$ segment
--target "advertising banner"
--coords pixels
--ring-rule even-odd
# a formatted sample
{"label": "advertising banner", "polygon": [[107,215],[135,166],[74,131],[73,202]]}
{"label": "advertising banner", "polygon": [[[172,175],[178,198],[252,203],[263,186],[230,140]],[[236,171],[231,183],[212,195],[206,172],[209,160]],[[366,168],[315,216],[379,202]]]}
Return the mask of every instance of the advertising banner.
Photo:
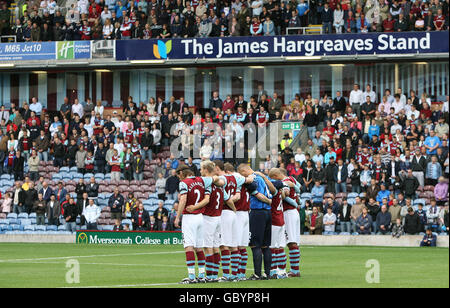
{"label": "advertising banner", "polygon": [[150,232],[128,231],[88,231],[78,230],[76,236],[76,244],[96,244],[119,245],[174,245],[183,244],[182,236],[182,232]]}
{"label": "advertising banner", "polygon": [[62,60],[85,59],[91,59],[91,41],[59,41],[57,42],[37,42],[15,43],[0,43],[0,61],[16,61],[39,60]]}
{"label": "advertising banner", "polygon": [[55,42],[35,42],[31,43],[0,43],[0,61],[7,61],[30,60],[50,60],[55,59]]}
{"label": "advertising banner", "polygon": [[153,60],[168,59],[175,60],[203,58],[208,59],[244,58],[273,57],[324,56],[355,55],[367,55],[433,53],[449,53],[448,34],[447,30],[438,32],[409,32],[323,35],[281,36],[237,37],[215,38],[195,38],[160,40],[155,39],[147,40],[122,40],[116,41],[116,60]]}

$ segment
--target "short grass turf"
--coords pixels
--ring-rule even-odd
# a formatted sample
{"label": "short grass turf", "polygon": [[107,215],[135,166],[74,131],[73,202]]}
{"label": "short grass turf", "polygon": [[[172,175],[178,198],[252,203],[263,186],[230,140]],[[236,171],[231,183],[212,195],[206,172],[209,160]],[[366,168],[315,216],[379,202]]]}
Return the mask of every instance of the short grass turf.
{"label": "short grass turf", "polygon": [[[184,253],[181,246],[109,246],[74,244],[52,244],[0,243],[0,287],[113,287],[198,288],[222,287],[227,288],[322,288],[347,287],[449,287],[449,250],[445,248],[396,248],[388,247],[301,246],[301,278],[292,278],[281,280],[259,281],[250,281],[235,283],[206,284],[196,285],[178,285],[179,281],[187,276]],[[74,258],[80,263],[80,284],[70,284],[66,283],[66,261]],[[366,261],[376,259],[380,265],[380,284],[370,284],[366,282]],[[249,263],[247,275],[252,274],[252,257],[249,249]]]}

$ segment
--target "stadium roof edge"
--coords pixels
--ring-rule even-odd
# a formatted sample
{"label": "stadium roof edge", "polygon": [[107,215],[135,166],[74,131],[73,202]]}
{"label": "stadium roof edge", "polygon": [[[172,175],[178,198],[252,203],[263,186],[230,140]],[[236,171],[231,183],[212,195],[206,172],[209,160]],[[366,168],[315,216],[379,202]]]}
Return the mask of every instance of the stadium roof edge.
{"label": "stadium roof edge", "polygon": [[307,63],[322,62],[320,63],[353,62],[356,60],[363,61],[371,61],[392,60],[399,61],[448,59],[449,53],[430,53],[418,54],[402,54],[364,55],[326,56],[304,57],[266,57],[244,58],[238,58],[222,60],[197,58],[198,59],[174,60],[168,59],[163,61],[148,63],[145,60],[138,63],[132,60],[126,61],[118,61],[114,59],[107,59],[73,60],[69,61],[65,60],[59,60],[9,61],[8,64],[14,64],[7,66],[7,65],[0,67],[0,70],[6,70],[12,67],[15,69],[35,69],[76,68],[78,67],[95,69],[105,67],[124,67],[149,66],[162,67],[185,66],[212,64],[219,65],[235,64],[240,65],[252,64],[259,63],[257,64]]}

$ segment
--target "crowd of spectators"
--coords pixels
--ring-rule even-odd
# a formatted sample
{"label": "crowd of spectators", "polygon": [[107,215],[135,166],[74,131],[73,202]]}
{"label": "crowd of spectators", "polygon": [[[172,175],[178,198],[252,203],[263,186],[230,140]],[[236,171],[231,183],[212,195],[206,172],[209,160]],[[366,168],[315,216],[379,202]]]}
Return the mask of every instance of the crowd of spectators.
{"label": "crowd of spectators", "polygon": [[[424,92],[419,98],[413,90],[406,92],[398,88],[393,96],[388,88],[382,93],[374,93],[372,85],[365,85],[363,92],[356,83],[348,98],[344,98],[339,90],[334,97],[327,95],[320,98],[299,94],[292,100],[282,101],[277,93],[268,93],[261,84],[248,103],[243,96],[220,98],[218,91],[214,93],[204,113],[189,107],[183,98],[152,98],[147,102],[134,102],[130,96],[120,112],[107,113],[101,102],[94,103],[89,99],[82,104],[76,98],[72,103],[66,97],[59,111],[46,111],[36,97],[19,105],[11,102],[11,109],[0,108],[0,174],[7,173],[14,177],[17,187],[5,194],[9,211],[51,213],[34,203],[42,192],[45,202],[51,197],[41,189],[33,189],[33,183],[44,186],[39,169],[43,162],[51,161],[56,168],[67,167],[76,168],[80,174],[100,173],[110,175],[111,181],[144,181],[143,167],[147,161],[154,163],[155,192],[159,199],[177,201],[178,180],[175,171],[179,164],[187,163],[198,176],[199,171],[192,157],[176,157],[172,154],[166,161],[157,155],[178,137],[192,133],[192,128],[201,129],[203,144],[199,145],[201,159],[222,159],[236,164],[249,162],[248,155],[237,159],[234,152],[229,157],[226,135],[215,134],[213,123],[223,126],[230,122],[237,142],[237,146],[249,151],[247,133],[242,126],[250,122],[262,128],[275,121],[299,121],[305,129],[307,143],[291,148],[292,137],[288,134],[280,143],[279,149],[259,165],[260,171],[266,173],[273,167],[283,168],[302,184],[302,193],[305,230],[314,234],[326,232],[390,233],[400,219],[406,233],[416,214],[420,217],[421,227],[413,230],[420,232],[426,227],[438,232],[448,228],[448,186],[449,169],[448,127],[448,95],[442,105],[433,104]],[[133,201],[131,207],[125,204],[128,197],[117,191],[112,196],[109,203],[113,219],[130,218],[141,222],[135,227],[152,228],[151,216],[158,222],[164,214],[134,216],[142,200]],[[62,182],[54,189],[56,201],[77,204],[84,194],[77,194],[77,198],[69,198]],[[222,140],[223,148],[213,147],[207,138],[213,136]],[[74,206],[73,213],[82,214],[83,210]],[[95,199],[95,195],[86,190],[88,199]],[[73,223],[73,214],[65,221]],[[410,208],[414,217],[408,217]],[[396,228],[394,234],[402,233]]]}
{"label": "crowd of spectators", "polygon": [[[183,0],[89,0],[67,1],[65,9],[59,7],[56,0],[29,0],[16,9],[16,20],[11,22],[11,12],[8,7],[10,1],[3,1],[0,5],[0,35],[15,35],[18,42],[29,41],[95,40],[102,39],[131,39],[244,36],[279,35],[287,34],[287,28],[305,27],[309,25],[322,25],[323,33],[351,33],[417,31],[439,31],[448,29],[448,0],[411,1],[407,0],[284,0],[280,1],[272,0],[195,0],[191,1]],[[301,34],[303,30],[295,29],[288,34]]]}

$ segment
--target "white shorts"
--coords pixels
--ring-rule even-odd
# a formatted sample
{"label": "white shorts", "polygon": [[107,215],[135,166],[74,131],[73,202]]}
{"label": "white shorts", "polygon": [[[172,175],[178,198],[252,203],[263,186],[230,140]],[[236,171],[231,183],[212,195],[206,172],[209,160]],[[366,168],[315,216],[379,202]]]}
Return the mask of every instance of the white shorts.
{"label": "white shorts", "polygon": [[204,235],[203,233],[204,243],[204,247],[207,248],[216,248],[220,247],[221,241],[221,228],[220,230],[221,222],[221,218],[220,216],[214,217],[204,215],[203,217],[204,229],[203,227]]}
{"label": "white shorts", "polygon": [[272,225],[271,245],[270,248],[284,248],[286,245],[286,235],[285,226],[276,226]]}
{"label": "white shorts", "polygon": [[203,215],[201,214],[193,215],[195,214],[184,214],[182,218],[182,231],[184,246],[185,247],[203,248]]}
{"label": "white shorts", "polygon": [[297,243],[297,245],[300,245],[300,217],[299,212],[295,209],[291,209],[284,212],[284,216],[286,232],[287,236],[287,243]]}
{"label": "white shorts", "polygon": [[237,247],[238,245],[238,237],[236,225],[236,213],[230,210],[224,210],[223,212],[222,210],[221,223],[221,246],[233,247]]}
{"label": "white shorts", "polygon": [[245,211],[237,211],[236,214],[236,218],[237,240],[237,245],[243,247],[247,247],[249,244],[250,239],[249,218],[249,212]]}

